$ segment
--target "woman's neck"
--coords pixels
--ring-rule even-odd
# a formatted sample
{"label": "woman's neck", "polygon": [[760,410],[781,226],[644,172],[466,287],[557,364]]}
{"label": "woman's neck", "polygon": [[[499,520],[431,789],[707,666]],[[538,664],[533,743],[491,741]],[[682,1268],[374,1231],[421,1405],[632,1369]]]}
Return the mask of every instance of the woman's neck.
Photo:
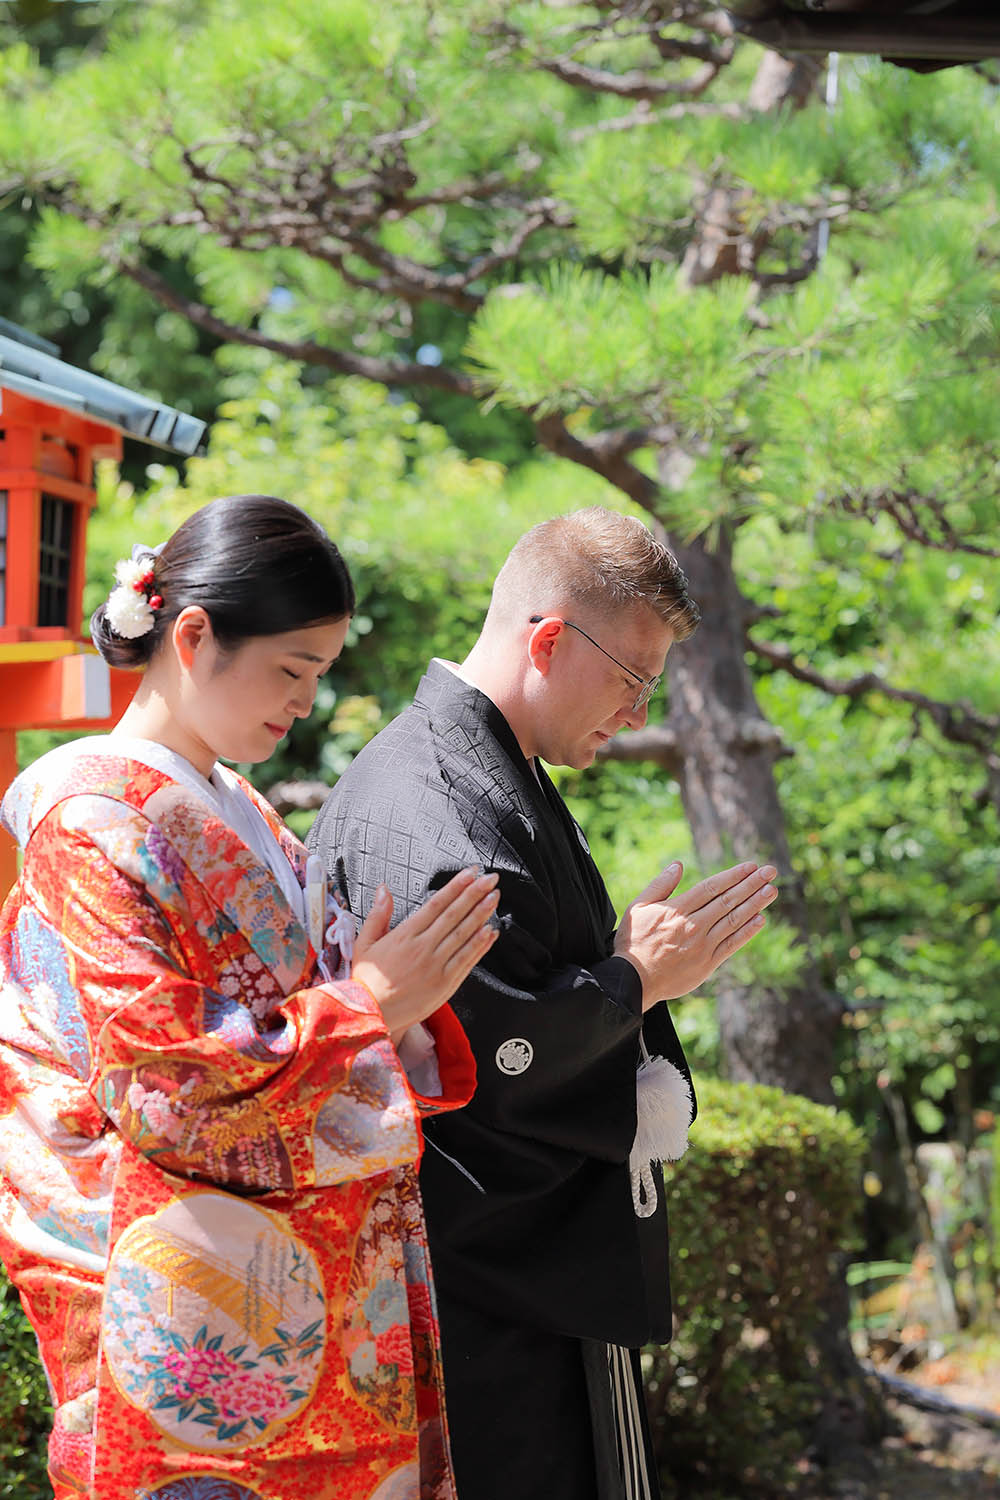
{"label": "woman's neck", "polygon": [[210,779],[217,758],[207,744],[180,723],[161,694],[144,680],[126,711],[111,734],[150,740],[182,756],[206,779]]}

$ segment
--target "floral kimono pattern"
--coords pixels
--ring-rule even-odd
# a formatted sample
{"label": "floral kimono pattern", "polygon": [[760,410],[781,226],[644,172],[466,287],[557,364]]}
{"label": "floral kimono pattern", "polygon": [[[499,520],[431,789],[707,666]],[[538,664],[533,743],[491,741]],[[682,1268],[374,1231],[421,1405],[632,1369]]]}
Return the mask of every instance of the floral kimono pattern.
{"label": "floral kimono pattern", "polygon": [[[0,918],[0,1250],[37,1333],[56,1408],[49,1460],[56,1500],[83,1495],[124,1500],[453,1500],[444,1415],[437,1318],[416,1176],[423,1116],[468,1101],[475,1071],[463,1031],[447,1006],[428,1023],[436,1044],[442,1096],[428,1099],[413,1092],[371,993],[353,981],[317,982],[317,955],[270,871],[196,795],[159,771],[105,754],[82,755],[56,779],[25,772],[5,799],[5,818],[21,823],[25,866]],[[306,851],[248,786],[303,884]]]}

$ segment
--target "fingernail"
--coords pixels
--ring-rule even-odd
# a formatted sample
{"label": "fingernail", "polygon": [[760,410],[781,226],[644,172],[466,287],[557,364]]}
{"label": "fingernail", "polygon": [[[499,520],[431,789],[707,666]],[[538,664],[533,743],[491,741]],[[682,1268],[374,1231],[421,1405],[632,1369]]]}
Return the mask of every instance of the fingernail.
{"label": "fingernail", "polygon": [[679,861],[672,861],[665,869],[664,874],[671,875],[678,873],[681,869],[681,865]]}

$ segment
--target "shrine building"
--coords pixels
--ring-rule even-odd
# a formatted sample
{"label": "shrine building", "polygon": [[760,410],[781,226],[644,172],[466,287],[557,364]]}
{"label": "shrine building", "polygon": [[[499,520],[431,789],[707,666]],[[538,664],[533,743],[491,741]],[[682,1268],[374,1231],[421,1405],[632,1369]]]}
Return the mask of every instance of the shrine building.
{"label": "shrine building", "polygon": [[[206,427],[203,422],[60,360],[56,346],[0,318],[0,797],[17,773],[16,734],[31,729],[94,731],[109,728],[120,718],[138,683],[137,673],[110,668],[81,634],[87,522],[96,502],[94,467],[99,458],[121,459],[124,435],[186,457],[194,452]],[[0,899],[16,878],[16,852],[13,840],[0,828]]]}

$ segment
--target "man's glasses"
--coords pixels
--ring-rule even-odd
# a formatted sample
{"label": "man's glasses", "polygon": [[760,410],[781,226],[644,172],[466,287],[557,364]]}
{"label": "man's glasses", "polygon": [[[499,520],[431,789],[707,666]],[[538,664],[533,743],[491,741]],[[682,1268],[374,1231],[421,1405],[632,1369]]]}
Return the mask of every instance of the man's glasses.
{"label": "man's glasses", "polygon": [[[629,668],[610,653],[580,627],[565,619],[562,623],[582,635],[618,667],[642,686],[632,705],[632,712],[637,712],[647,704],[662,680],[662,673],[647,680]],[[536,615],[530,618],[530,623],[539,623],[544,617]]]}

